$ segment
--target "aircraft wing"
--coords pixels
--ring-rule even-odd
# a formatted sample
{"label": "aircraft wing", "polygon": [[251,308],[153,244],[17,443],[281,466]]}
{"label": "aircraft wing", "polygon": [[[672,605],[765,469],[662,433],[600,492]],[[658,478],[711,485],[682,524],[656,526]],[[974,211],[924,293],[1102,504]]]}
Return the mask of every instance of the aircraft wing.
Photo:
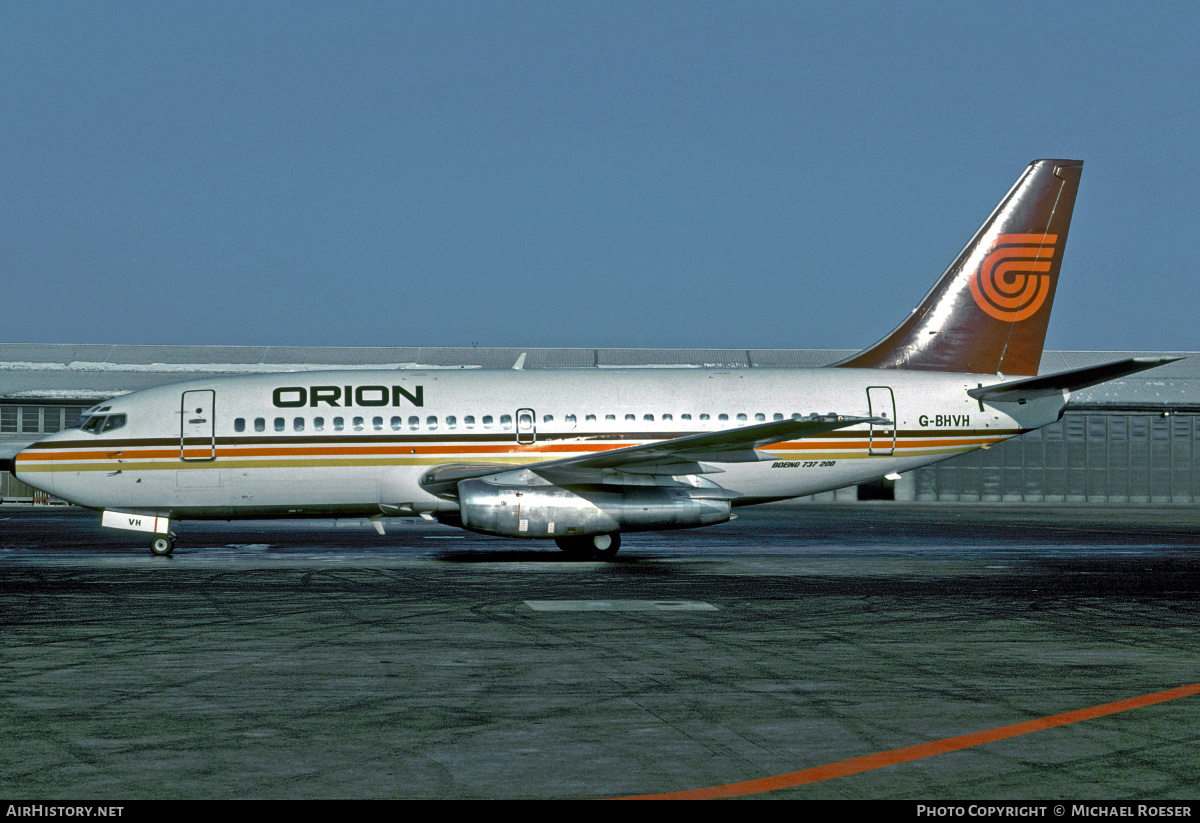
{"label": "aircraft wing", "polygon": [[769,444],[798,439],[864,423],[877,422],[891,422],[883,418],[849,417],[836,415],[814,416],[772,422],[675,438],[648,444],[611,450],[591,455],[566,458],[525,467],[538,473],[562,467],[604,469],[627,469],[649,463],[706,461],[717,462],[743,462],[761,459],[754,451]]}
{"label": "aircraft wing", "polygon": [[967,394],[981,401],[994,402],[1014,402],[1023,403],[1035,398],[1059,394],[1064,390],[1075,391],[1179,360],[1184,358],[1176,356],[1134,358],[1093,366],[970,389]]}
{"label": "aircraft wing", "polygon": [[435,494],[452,493],[460,480],[511,472],[532,473],[552,482],[598,482],[615,474],[670,475],[701,474],[722,471],[712,464],[765,460],[756,450],[770,444],[799,439],[865,423],[892,423],[886,418],[831,415],[805,417],[679,437],[667,440],[520,466],[508,464],[452,464],[436,467],[422,475],[421,486]]}

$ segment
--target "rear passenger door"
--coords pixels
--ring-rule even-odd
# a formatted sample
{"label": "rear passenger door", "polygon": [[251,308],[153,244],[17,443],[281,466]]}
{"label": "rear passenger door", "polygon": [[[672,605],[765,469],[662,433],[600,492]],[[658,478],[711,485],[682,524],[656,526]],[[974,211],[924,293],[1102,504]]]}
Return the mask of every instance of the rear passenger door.
{"label": "rear passenger door", "polygon": [[894,451],[896,439],[895,409],[894,396],[891,387],[876,386],[867,388],[869,411],[870,416],[876,418],[886,418],[886,422],[870,424],[869,454],[874,455],[891,455]]}

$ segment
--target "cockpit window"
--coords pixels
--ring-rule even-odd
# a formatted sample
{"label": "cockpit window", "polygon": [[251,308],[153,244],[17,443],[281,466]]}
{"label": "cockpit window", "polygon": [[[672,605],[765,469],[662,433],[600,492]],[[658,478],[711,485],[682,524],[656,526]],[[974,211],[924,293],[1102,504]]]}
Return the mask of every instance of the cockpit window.
{"label": "cockpit window", "polygon": [[102,420],[103,413],[109,410],[111,406],[102,406],[97,405],[83,411],[71,424],[66,427],[67,429],[82,428],[96,415],[100,415]]}
{"label": "cockpit window", "polygon": [[[125,426],[127,421],[127,414],[86,413],[67,428],[79,428],[83,431],[92,434],[98,434],[114,430]],[[105,411],[110,407],[105,407],[101,411]]]}
{"label": "cockpit window", "polygon": [[101,431],[106,432],[123,427],[127,421],[127,416],[124,414],[111,414],[106,417],[105,422]]}

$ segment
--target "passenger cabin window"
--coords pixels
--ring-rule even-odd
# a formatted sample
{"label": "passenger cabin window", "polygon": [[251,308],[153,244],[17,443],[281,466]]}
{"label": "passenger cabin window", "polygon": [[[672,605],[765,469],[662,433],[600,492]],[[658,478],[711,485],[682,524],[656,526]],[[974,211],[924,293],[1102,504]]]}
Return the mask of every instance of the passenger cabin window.
{"label": "passenger cabin window", "polygon": [[420,423],[418,416],[413,415],[408,417],[408,426],[410,430],[418,430]]}
{"label": "passenger cabin window", "polygon": [[565,423],[569,424],[573,426],[576,422],[576,416],[573,414],[567,414],[564,418]]}
{"label": "passenger cabin window", "polygon": [[254,422],[254,430],[257,432],[265,432],[266,428],[266,422],[264,418],[256,418]]}
{"label": "passenger cabin window", "polygon": [[493,425],[493,419],[491,415],[484,415],[482,418],[482,424],[485,429],[491,429]]}
{"label": "passenger cabin window", "polygon": [[594,414],[589,414],[585,416],[585,421],[596,421],[598,417]]}
{"label": "passenger cabin window", "polygon": [[436,430],[438,427],[438,418],[435,416],[428,416],[426,422],[427,428],[430,430]]}
{"label": "passenger cabin window", "polygon": [[325,424],[325,419],[322,417],[315,417],[313,421],[313,429],[316,431],[323,431]]}
{"label": "passenger cabin window", "polygon": [[234,430],[239,433],[244,432],[246,428],[246,422],[244,418],[236,418],[234,422]]}
{"label": "passenger cabin window", "polygon": [[384,426],[384,422],[383,417],[377,416],[372,418],[372,426],[375,431],[379,431],[383,430]]}
{"label": "passenger cabin window", "polygon": [[333,420],[333,427],[335,431],[340,431],[344,430],[344,418],[340,417],[335,417]]}
{"label": "passenger cabin window", "polygon": [[403,426],[403,419],[399,416],[393,416],[390,420],[390,426],[393,431],[398,431],[402,430]]}
{"label": "passenger cabin window", "polygon": [[452,415],[448,415],[446,418],[446,424],[448,429],[455,429],[457,424],[457,420],[456,416]]}
{"label": "passenger cabin window", "polygon": [[[506,430],[512,428],[512,419],[511,415],[505,414],[500,417],[501,428]],[[567,419],[570,421],[572,416],[568,415]]]}
{"label": "passenger cabin window", "polygon": [[297,432],[301,432],[305,430],[305,419],[301,417],[295,417],[293,423],[293,429]]}
{"label": "passenger cabin window", "polygon": [[280,432],[285,431],[286,423],[285,419],[281,417],[274,418],[274,427],[275,431]]}
{"label": "passenger cabin window", "polygon": [[473,429],[475,425],[475,417],[472,415],[468,415],[464,417],[464,427],[467,429]]}
{"label": "passenger cabin window", "polygon": [[352,426],[354,431],[362,431],[364,427],[364,418],[360,417],[354,417],[352,422]]}

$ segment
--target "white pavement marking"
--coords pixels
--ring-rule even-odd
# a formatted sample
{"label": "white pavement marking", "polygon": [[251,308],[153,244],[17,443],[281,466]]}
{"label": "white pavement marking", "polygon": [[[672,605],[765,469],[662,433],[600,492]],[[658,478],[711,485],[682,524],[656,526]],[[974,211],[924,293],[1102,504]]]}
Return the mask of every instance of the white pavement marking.
{"label": "white pavement marking", "polygon": [[708,603],[694,601],[617,600],[598,601],[578,600],[528,600],[524,603],[535,611],[573,612],[588,611],[714,611],[718,608]]}

